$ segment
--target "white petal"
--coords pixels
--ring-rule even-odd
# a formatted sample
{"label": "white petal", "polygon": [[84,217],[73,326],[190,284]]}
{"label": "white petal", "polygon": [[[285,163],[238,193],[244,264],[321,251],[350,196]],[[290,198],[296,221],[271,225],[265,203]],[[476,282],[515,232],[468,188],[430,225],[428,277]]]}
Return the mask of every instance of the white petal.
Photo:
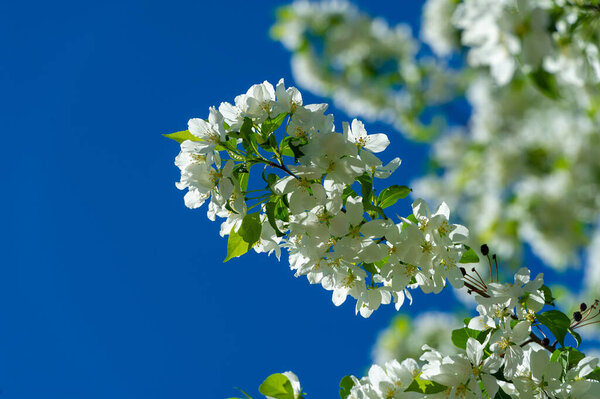
{"label": "white petal", "polygon": [[381,133],[373,134],[368,136],[366,140],[366,144],[364,147],[368,150],[376,153],[384,151],[390,143],[390,142],[386,134]]}

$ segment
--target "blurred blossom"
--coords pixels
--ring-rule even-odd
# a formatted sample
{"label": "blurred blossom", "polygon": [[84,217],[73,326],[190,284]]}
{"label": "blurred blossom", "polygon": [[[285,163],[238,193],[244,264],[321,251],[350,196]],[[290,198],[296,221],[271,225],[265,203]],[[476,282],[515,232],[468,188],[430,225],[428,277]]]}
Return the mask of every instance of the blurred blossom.
{"label": "blurred blossom", "polygon": [[440,312],[424,312],[412,318],[410,315],[402,314],[395,316],[388,327],[380,333],[372,350],[373,363],[383,364],[394,359],[417,358],[421,353],[421,346],[427,345],[443,353],[454,354],[456,349],[448,332],[461,327],[461,323],[454,314]]}

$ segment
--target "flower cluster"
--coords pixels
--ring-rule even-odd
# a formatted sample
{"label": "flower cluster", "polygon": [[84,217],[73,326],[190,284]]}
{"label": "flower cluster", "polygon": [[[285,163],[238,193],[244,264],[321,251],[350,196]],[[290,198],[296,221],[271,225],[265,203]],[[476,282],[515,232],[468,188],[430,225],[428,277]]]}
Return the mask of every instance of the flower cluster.
{"label": "flower cluster", "polygon": [[296,79],[300,85],[318,94],[331,96],[336,105],[350,114],[370,119],[379,119],[394,123],[401,131],[414,138],[425,139],[432,136],[442,125],[438,118],[430,124],[423,123],[419,117],[426,109],[446,102],[462,83],[448,68],[432,59],[417,59],[416,55],[419,50],[419,43],[413,37],[410,29],[405,23],[391,27],[381,18],[373,19],[345,1],[314,2],[297,1],[280,9],[277,23],[272,30],[273,37],[280,41],[293,52],[292,67]]}
{"label": "flower cluster", "polygon": [[[461,43],[468,48],[467,64],[472,67],[485,66],[490,69],[479,68],[466,94],[473,111],[468,126],[443,136],[434,144],[433,163],[439,167],[435,173],[415,183],[416,194],[428,198],[443,197],[456,208],[478,238],[493,244],[504,257],[519,255],[523,241],[550,267],[562,268],[579,264],[578,253],[582,247],[593,245],[589,236],[597,234],[600,205],[596,194],[600,188],[600,165],[595,155],[600,149],[600,118],[599,107],[600,57],[597,52],[600,41],[600,7],[593,1],[538,0],[534,1],[498,1],[476,0],[455,1],[429,0],[428,4],[452,14],[451,22],[424,16],[424,30],[460,38]],[[450,35],[450,24],[457,29]]]}
{"label": "flower cluster", "polygon": [[548,308],[553,302],[552,292],[545,286],[541,275],[531,280],[529,269],[522,268],[514,275],[514,283],[484,282],[475,269],[468,273],[463,269],[465,287],[476,297],[479,316],[465,320],[464,327],[455,329],[451,335],[455,350],[448,354],[423,344],[419,359],[406,358],[400,361],[395,359],[371,366],[365,377],[345,376],[340,383],[340,398],[345,399],[417,398],[529,398],[592,399],[600,396],[600,374],[599,359],[585,355],[574,348],[565,345],[565,336],[570,333],[579,343],[581,338],[575,330],[599,315],[597,300],[590,308],[583,302],[571,319],[560,311]]}
{"label": "flower cluster", "polygon": [[453,25],[460,31],[461,43],[469,48],[468,61],[471,66],[489,66],[491,74],[497,83],[506,84],[511,80],[518,68],[523,73],[539,77],[545,74],[554,74],[565,83],[581,87],[585,85],[597,85],[600,81],[600,54],[599,49],[600,37],[598,21],[600,10],[597,2],[587,1],[573,2],[562,0],[533,0],[529,1],[509,0],[464,0],[457,7],[452,16]]}
{"label": "flower cluster", "polygon": [[536,254],[548,265],[560,268],[577,263],[576,252],[590,241],[584,232],[596,229],[600,206],[596,193],[600,191],[600,164],[596,155],[600,149],[600,114],[582,112],[582,105],[577,104],[577,92],[563,91],[563,96],[570,99],[560,102],[548,98],[531,86],[511,85],[499,88],[488,79],[482,77],[471,85],[467,96],[472,106],[472,115],[468,131],[456,130],[439,139],[433,146],[433,158],[439,170],[414,183],[415,193],[428,199],[443,197],[463,216],[475,235],[482,240],[489,241],[504,258],[517,254],[523,242],[529,243]]}
{"label": "flower cluster", "polygon": [[[446,398],[494,398],[499,392],[501,397],[560,398],[592,398],[600,395],[600,371],[597,358],[585,356],[574,348],[564,346],[565,334],[570,333],[580,339],[574,330],[584,317],[582,313],[591,310],[583,303],[581,312],[575,312],[572,321],[560,311],[554,310],[541,311],[544,306],[551,303],[551,291],[543,285],[542,275],[531,280],[529,269],[522,268],[515,274],[514,283],[501,284],[497,282],[486,283],[479,277],[472,276],[465,272],[465,282],[480,304],[476,307],[480,316],[465,320],[465,327],[452,331],[452,340],[459,350],[456,354],[446,355],[424,344],[419,362],[409,358],[401,362],[394,360],[387,362],[382,366],[374,365],[369,371],[368,376],[361,379],[352,378],[354,384],[347,398],[401,398],[405,397]],[[548,330],[555,336],[556,341],[550,346]]]}
{"label": "flower cluster", "polygon": [[[596,194],[600,189],[600,168],[595,154],[600,150],[600,84],[600,58],[598,54],[600,9],[596,1],[537,0],[533,1],[505,0],[428,0],[424,6],[421,37],[439,57],[432,70],[422,66],[434,62],[418,54],[418,42],[407,33],[404,39],[410,46],[396,46],[397,51],[378,51],[389,41],[360,28],[381,24],[380,18],[371,18],[344,2],[296,2],[282,10],[274,34],[293,52],[293,60],[304,59],[295,75],[310,89],[336,98],[336,93],[351,93],[352,102],[361,106],[344,108],[354,114],[395,121],[400,129],[412,137],[435,138],[431,165],[436,167],[430,175],[415,184],[415,194],[431,201],[443,198],[465,221],[479,240],[490,242],[503,257],[518,259],[524,241],[549,266],[559,268],[577,265],[580,249],[590,244],[589,235],[597,230],[600,207]],[[435,132],[424,128],[419,121],[426,106],[431,120],[457,119],[442,107],[429,107],[440,103],[431,96],[419,97],[417,92],[431,90],[441,95],[437,99],[459,98],[465,88],[472,112],[470,120],[459,120],[460,127],[454,126],[442,135],[440,125],[433,125]],[[376,65],[395,65],[393,70],[418,71],[418,84],[407,78],[393,78],[390,71]],[[443,62],[448,57],[466,54],[463,70],[450,71]],[[390,107],[399,92],[407,100]],[[344,54],[362,54],[358,57],[337,57]],[[311,87],[310,82],[321,82],[318,87]],[[392,109],[392,120],[385,115]],[[376,50],[359,52],[359,48]],[[465,110],[464,105],[450,103]]]}
{"label": "flower cluster", "polygon": [[[274,89],[268,82],[252,86],[246,93],[236,97],[234,104],[222,103],[219,108],[211,107],[207,120],[194,118],[189,121],[189,130],[167,135],[181,142],[181,151],[175,162],[181,171],[180,189],[187,189],[185,204],[195,209],[209,200],[207,215],[210,219],[223,218],[220,231],[221,236],[228,236],[228,259],[241,255],[252,248],[257,252],[275,253],[279,259],[281,248],[288,250],[290,267],[298,276],[305,275],[312,284],[319,284],[331,292],[334,305],[342,304],[349,295],[357,300],[356,311],[366,318],[381,305],[394,301],[398,309],[407,297],[411,299],[408,289],[419,287],[425,292],[439,292],[448,280],[455,287],[462,287],[462,278],[458,265],[468,248],[462,244],[469,234],[465,227],[449,223],[449,209],[444,203],[432,214],[423,199],[413,202],[413,214],[394,223],[385,213],[385,209],[410,192],[407,186],[391,185],[376,192],[376,180],[388,178],[400,164],[398,157],[385,165],[375,154],[384,150],[390,142],[385,134],[368,134],[362,122],[343,123],[342,133],[334,132],[333,116],[325,114],[326,104],[303,105],[301,94],[296,88],[286,88],[282,79]],[[249,170],[256,165],[263,166],[264,189],[248,190]]]}

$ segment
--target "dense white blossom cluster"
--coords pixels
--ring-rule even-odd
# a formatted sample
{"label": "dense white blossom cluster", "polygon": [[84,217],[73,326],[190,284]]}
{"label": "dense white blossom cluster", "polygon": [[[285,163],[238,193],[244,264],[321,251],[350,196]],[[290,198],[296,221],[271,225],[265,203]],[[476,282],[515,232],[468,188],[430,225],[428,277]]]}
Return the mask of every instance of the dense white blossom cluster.
{"label": "dense white blossom cluster", "polygon": [[411,358],[399,358],[372,365],[364,377],[345,376],[340,383],[340,398],[345,399],[460,398],[477,399],[482,398],[591,399],[600,397],[600,370],[598,358],[585,355],[573,347],[565,346],[565,335],[570,334],[579,342],[581,338],[575,330],[589,323],[591,318],[598,318],[599,300],[589,307],[583,302],[571,319],[560,311],[547,309],[553,302],[552,292],[544,285],[541,273],[532,280],[529,269],[522,268],[515,274],[513,283],[485,282],[474,268],[469,274],[463,269],[465,286],[478,302],[478,316],[465,320],[464,327],[453,330],[451,336],[455,348],[449,353],[423,344],[418,360]]}
{"label": "dense white blossom cluster", "polygon": [[[281,248],[288,250],[290,267],[298,276],[305,275],[311,284],[319,284],[331,292],[334,305],[342,304],[349,295],[357,300],[356,311],[366,318],[381,305],[394,301],[398,309],[407,297],[412,300],[408,289],[419,288],[425,292],[439,292],[448,281],[455,287],[462,287],[462,277],[458,265],[466,248],[463,244],[469,233],[462,225],[449,224],[449,209],[444,203],[432,214],[424,201],[418,199],[412,204],[413,214],[394,223],[383,210],[409,194],[409,187],[394,185],[383,188],[375,195],[375,182],[388,177],[401,164],[398,157],[385,166],[376,155],[390,144],[385,134],[367,134],[362,122],[343,123],[342,133],[334,132],[333,116],[325,114],[326,104],[303,105],[300,92],[295,88],[285,88],[282,79],[274,89],[268,82],[252,86],[246,93],[235,97],[235,104],[223,103],[217,108],[211,107],[207,120],[194,118],[189,121],[189,130],[175,134],[181,143],[181,151],[175,162],[181,171],[180,189],[187,189],[185,204],[194,209],[208,201],[208,218],[224,218],[220,231],[221,236],[229,235],[228,258],[240,255],[252,247],[256,252],[275,253],[279,259]],[[263,178],[267,184],[262,195],[247,188],[249,169],[258,164],[264,166]],[[286,118],[285,128],[280,137],[278,129]],[[274,172],[266,175],[267,168]]]}
{"label": "dense white blossom cluster", "polygon": [[351,115],[359,115],[364,118],[384,120],[394,124],[402,131],[412,137],[423,139],[430,137],[441,125],[439,118],[430,124],[424,124],[418,119],[427,107],[434,107],[447,101],[461,83],[452,71],[432,59],[417,59],[416,55],[419,50],[419,43],[414,38],[408,25],[401,24],[391,27],[381,18],[371,18],[346,1],[313,2],[299,1],[279,10],[279,18],[272,30],[273,36],[282,42],[292,52],[292,68],[296,79],[301,86],[321,95],[331,96],[336,105]]}

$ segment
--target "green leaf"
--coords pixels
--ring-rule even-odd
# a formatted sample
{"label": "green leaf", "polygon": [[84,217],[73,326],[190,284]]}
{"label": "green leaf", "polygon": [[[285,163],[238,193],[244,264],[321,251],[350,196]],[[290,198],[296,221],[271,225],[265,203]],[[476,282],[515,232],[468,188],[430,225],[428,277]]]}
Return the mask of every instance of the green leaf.
{"label": "green leaf", "polygon": [[243,191],[247,190],[247,188],[249,180],[249,173],[240,173],[238,177],[238,181],[240,185],[241,190]]}
{"label": "green leaf", "polygon": [[568,331],[571,322],[569,317],[562,312],[558,310],[550,310],[543,313],[537,314],[536,317],[539,322],[546,326],[562,346],[564,346],[564,339]]}
{"label": "green leaf", "polygon": [[536,71],[532,72],[528,75],[541,92],[548,97],[552,99],[558,99],[560,96],[559,89],[554,75],[548,72],[541,68],[538,68]]}
{"label": "green leaf", "polygon": [[390,257],[389,255],[374,263],[375,266],[379,269],[387,263]]}
{"label": "green leaf", "polygon": [[270,134],[278,129],[288,114],[286,113],[281,113],[275,117],[266,119],[261,125],[261,132],[264,137],[268,137]]}
{"label": "green leaf", "polygon": [[447,387],[433,381],[423,380],[417,376],[404,392],[416,392],[424,394],[433,394],[445,391]]}
{"label": "green leaf", "polygon": [[459,262],[460,263],[478,263],[480,260],[476,252],[471,248],[465,245],[467,249],[467,251],[463,253],[463,254]]}
{"label": "green leaf", "polygon": [[411,191],[412,191],[408,186],[393,185],[386,188],[381,191],[378,196],[378,204],[381,208],[385,208],[394,205],[398,199],[406,198]]}
{"label": "green leaf", "polygon": [[248,214],[243,218],[242,223],[238,232],[242,239],[249,245],[250,249],[260,238],[262,227],[260,219],[260,215],[257,211],[256,213]]}
{"label": "green leaf", "polygon": [[559,362],[562,367],[564,372],[568,371],[579,363],[579,361],[583,359],[585,355],[574,348],[570,347],[564,347],[558,349],[554,351],[549,361],[555,362]]}
{"label": "green leaf", "polygon": [[280,144],[280,154],[287,156],[294,157],[296,163],[299,158],[305,154],[301,151],[301,147],[306,144],[306,141],[292,136],[289,136],[284,138]]}
{"label": "green leaf", "polygon": [[246,153],[247,158],[251,157],[252,155],[256,153],[255,149],[256,139],[255,134],[252,129],[253,125],[252,119],[246,117],[240,129],[240,136],[242,139],[242,145]]}
{"label": "green leaf", "polygon": [[259,392],[264,395],[277,399],[294,399],[294,392],[291,383],[288,378],[284,375],[280,373],[276,373],[269,376],[259,387]]}
{"label": "green leaf", "polygon": [[339,391],[340,397],[342,399],[346,399],[349,395],[352,388],[355,384],[353,379],[348,375],[345,375],[341,380],[339,384],[340,388],[340,393]]}
{"label": "green leaf", "polygon": [[176,141],[179,143],[182,143],[187,140],[196,141],[202,141],[201,139],[195,136],[188,131],[190,130],[185,130],[169,134],[164,134],[162,135],[166,137]]}
{"label": "green leaf", "polygon": [[545,285],[542,285],[541,290],[543,291],[545,300],[545,304],[551,305],[553,306],[555,305],[554,300],[557,298],[554,298],[552,292],[550,288]]}
{"label": "green leaf", "polygon": [[584,377],[587,379],[592,379],[598,381],[600,381],[600,367],[596,367],[591,373]]}
{"label": "green leaf", "polygon": [[267,202],[265,206],[266,208],[266,212],[268,220],[270,224],[273,228],[275,232],[278,237],[283,237],[285,234],[279,230],[279,229],[276,223],[276,218],[275,213],[276,203],[274,202]]}
{"label": "green leaf", "polygon": [[373,263],[369,263],[363,262],[362,265],[363,269],[368,272],[373,274],[377,274],[379,272],[377,268]]}
{"label": "green leaf", "polygon": [[371,178],[367,173],[364,173],[364,174],[360,176],[355,179],[356,180],[360,183],[362,199],[363,205],[367,205],[366,204],[371,202],[371,197],[373,188]]}
{"label": "green leaf", "polygon": [[276,206],[274,212],[276,218],[283,221],[288,222],[289,220],[289,210],[288,212],[289,206],[285,198],[285,195],[281,196],[280,196],[276,203]]}
{"label": "green leaf", "polygon": [[369,212],[370,216],[373,218],[374,215],[377,214],[383,218],[383,219],[387,219],[387,217],[384,212],[382,208],[378,206],[376,206],[369,202],[365,203],[364,202],[364,197],[363,200],[363,206],[365,210],[365,211]]}
{"label": "green leaf", "polygon": [[347,198],[351,196],[353,197],[357,197],[358,195],[351,186],[346,186],[344,189],[342,196],[342,199],[344,206],[346,203]]}
{"label": "green leaf", "polygon": [[469,337],[477,339],[481,332],[481,331],[468,328],[467,326],[462,328],[453,330],[451,336],[452,341],[455,346],[461,349],[466,349],[467,342]]}
{"label": "green leaf", "polygon": [[279,180],[279,178],[276,174],[272,173],[271,173],[267,176],[266,181],[269,188],[272,192],[275,192],[273,188],[274,184]]}
{"label": "green leaf", "polygon": [[[414,215],[415,214],[411,214],[404,219],[406,219],[414,224],[418,226],[418,221]],[[408,224],[404,222],[402,224],[401,230],[404,230]]]}
{"label": "green leaf", "polygon": [[233,258],[238,257],[246,253],[251,248],[245,240],[236,232],[232,229],[228,237],[227,253],[227,257],[225,258],[224,262],[226,262]]}
{"label": "green leaf", "polygon": [[410,215],[406,217],[406,219],[414,223],[414,224],[418,224],[418,220],[417,220],[415,215],[414,214],[410,214]]}

